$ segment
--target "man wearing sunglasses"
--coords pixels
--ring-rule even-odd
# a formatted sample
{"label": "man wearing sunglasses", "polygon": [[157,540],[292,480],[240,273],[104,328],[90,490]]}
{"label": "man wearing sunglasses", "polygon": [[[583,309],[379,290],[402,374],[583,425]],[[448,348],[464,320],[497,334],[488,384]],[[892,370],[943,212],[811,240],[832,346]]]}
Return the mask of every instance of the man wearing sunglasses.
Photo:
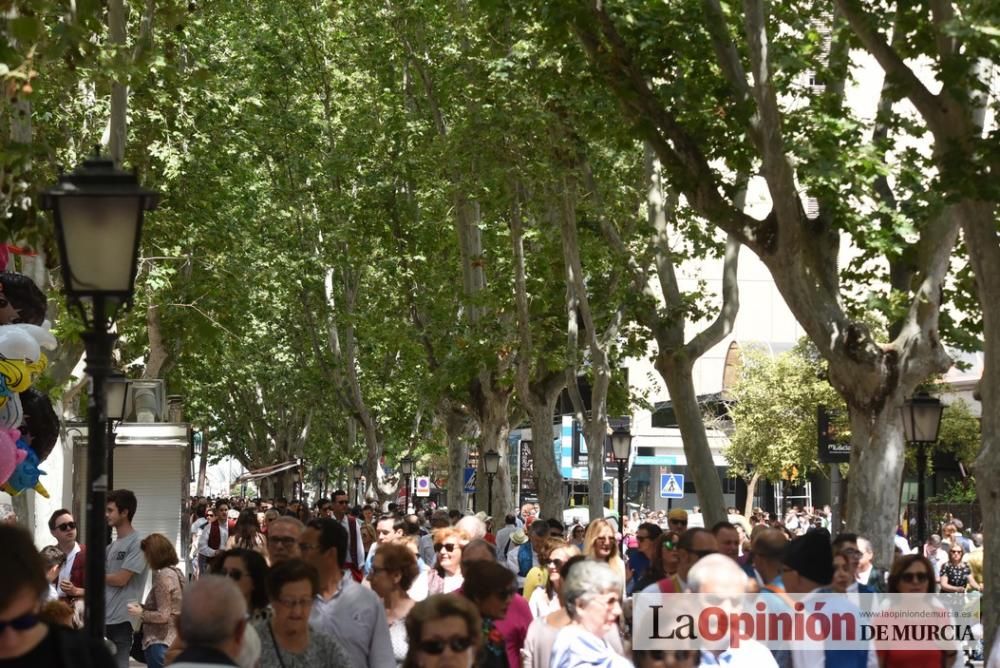
{"label": "man wearing sunglasses", "polygon": [[52,514],[48,522],[50,532],[55,539],[60,550],[67,555],[66,562],[60,570],[57,580],[60,598],[67,599],[71,602],[84,596],[86,551],[85,547],[77,542],[78,532],[77,526],[71,512],[67,509],[59,509]]}
{"label": "man wearing sunglasses", "polygon": [[355,517],[348,515],[348,494],[342,490],[337,490],[332,493],[334,519],[344,528],[348,536],[348,546],[342,555],[345,559],[349,570],[356,581],[360,582],[363,577],[363,569],[365,561],[363,541],[360,530],[360,524]]}
{"label": "man wearing sunglasses", "polygon": [[715,538],[711,532],[703,528],[693,528],[683,533],[673,549],[678,550],[678,568],[676,576],[665,578],[643,589],[641,593],[678,593],[687,591],[687,579],[689,571],[701,558],[717,552],[717,546]]}

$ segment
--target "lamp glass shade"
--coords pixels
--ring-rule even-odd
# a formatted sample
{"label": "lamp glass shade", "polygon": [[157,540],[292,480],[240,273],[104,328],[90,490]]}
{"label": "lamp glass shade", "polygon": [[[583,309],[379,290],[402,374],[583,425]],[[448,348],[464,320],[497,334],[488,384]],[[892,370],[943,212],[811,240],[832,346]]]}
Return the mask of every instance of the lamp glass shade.
{"label": "lamp glass shade", "polygon": [[408,476],[412,474],[413,470],[413,459],[409,457],[405,457],[399,461],[399,465],[400,471],[403,475]]}
{"label": "lamp glass shade", "polygon": [[112,376],[107,378],[105,386],[105,415],[108,420],[121,421],[125,415],[129,380],[123,376]]}
{"label": "lamp glass shade", "polygon": [[619,431],[617,430],[612,432],[611,439],[613,454],[616,461],[627,461],[630,456],[632,436],[628,431]]}
{"label": "lamp glass shade", "polygon": [[86,197],[65,196],[57,199],[57,232],[62,238],[60,246],[66,251],[63,258],[67,292],[84,294],[105,293],[122,294],[131,292],[135,276],[137,243],[142,219],[139,194],[120,196]]}
{"label": "lamp glass shade", "polygon": [[501,456],[497,451],[491,449],[484,454],[484,460],[485,472],[488,474],[495,474],[498,472]]}
{"label": "lamp glass shade", "polygon": [[937,398],[921,393],[906,401],[902,408],[904,435],[908,442],[917,443],[931,443],[936,442],[938,438],[943,408],[941,401]]}
{"label": "lamp glass shade", "polygon": [[352,466],[352,471],[354,480],[359,480],[363,475],[363,467],[358,464]]}

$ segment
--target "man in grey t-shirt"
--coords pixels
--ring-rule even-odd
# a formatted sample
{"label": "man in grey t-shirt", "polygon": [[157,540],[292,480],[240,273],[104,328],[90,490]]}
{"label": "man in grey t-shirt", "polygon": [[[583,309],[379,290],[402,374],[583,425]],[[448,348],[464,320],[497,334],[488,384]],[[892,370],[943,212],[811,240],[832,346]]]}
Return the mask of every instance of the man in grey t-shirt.
{"label": "man in grey t-shirt", "polygon": [[106,560],[105,615],[106,635],[116,646],[116,662],[119,668],[128,668],[132,637],[132,629],[127,610],[128,602],[140,602],[145,585],[148,566],[141,548],[141,538],[131,525],[137,506],[137,499],[132,491],[123,489],[109,492],[107,497],[106,518],[108,525],[115,529],[116,539],[107,549]]}

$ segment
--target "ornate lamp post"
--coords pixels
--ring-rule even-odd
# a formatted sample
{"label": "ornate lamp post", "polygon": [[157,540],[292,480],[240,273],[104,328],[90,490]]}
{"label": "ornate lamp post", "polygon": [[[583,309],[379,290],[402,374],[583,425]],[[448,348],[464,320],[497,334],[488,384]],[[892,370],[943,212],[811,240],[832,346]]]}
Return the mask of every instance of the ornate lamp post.
{"label": "ornate lamp post", "polygon": [[498,471],[501,457],[499,453],[492,448],[484,454],[484,464],[488,484],[487,515],[491,518],[493,514],[492,509],[493,498],[492,495],[494,478]]}
{"label": "ornate lamp post", "polygon": [[359,463],[352,466],[352,473],[355,485],[355,504],[361,503],[359,500],[360,496],[360,480],[363,475],[363,467]]}
{"label": "ornate lamp post", "polygon": [[917,539],[921,551],[926,538],[926,510],[925,483],[927,463],[926,446],[937,442],[943,409],[941,401],[925,392],[920,392],[905,402],[901,410],[903,421],[904,436],[906,441],[917,446],[917,469],[918,483],[917,516]]}
{"label": "ornate lamp post", "polygon": [[617,429],[611,432],[611,441],[614,458],[618,467],[619,497],[619,515],[622,532],[624,536],[625,502],[625,473],[631,449],[632,434],[627,430]]}
{"label": "ornate lamp post", "polygon": [[413,470],[414,461],[410,456],[406,456],[399,461],[399,465],[400,471],[405,478],[405,501],[404,514],[409,514],[410,483],[411,477]]}
{"label": "ornate lamp post", "polygon": [[[79,312],[87,329],[82,335],[86,349],[86,372],[92,381],[88,408],[87,517],[87,545],[95,556],[103,554],[106,537],[105,517],[106,493],[108,488],[105,383],[111,372],[111,356],[115,335],[109,331],[117,315],[132,305],[144,212],[155,209],[159,195],[140,187],[135,174],[117,169],[111,160],[95,156],[71,173],[60,176],[59,183],[42,194],[42,209],[52,210],[62,267],[63,287],[68,306]],[[105,559],[99,558],[87,559],[86,582],[86,626],[91,637],[103,639],[105,619]]]}

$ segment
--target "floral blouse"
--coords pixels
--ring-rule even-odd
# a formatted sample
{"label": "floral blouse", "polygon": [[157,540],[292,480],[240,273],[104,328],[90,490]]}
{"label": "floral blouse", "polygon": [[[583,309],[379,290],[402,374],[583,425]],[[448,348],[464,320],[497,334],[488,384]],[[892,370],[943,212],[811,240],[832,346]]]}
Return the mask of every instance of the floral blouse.
{"label": "floral blouse", "polygon": [[970,566],[965,563],[953,564],[949,562],[941,566],[940,575],[947,576],[947,581],[949,585],[957,587],[967,587],[969,576],[971,572]]}
{"label": "floral blouse", "polygon": [[176,623],[181,611],[182,588],[183,576],[175,566],[154,571],[152,579],[152,587],[145,602],[141,616],[143,636],[142,645],[144,649],[155,644],[171,645],[177,637]]}

